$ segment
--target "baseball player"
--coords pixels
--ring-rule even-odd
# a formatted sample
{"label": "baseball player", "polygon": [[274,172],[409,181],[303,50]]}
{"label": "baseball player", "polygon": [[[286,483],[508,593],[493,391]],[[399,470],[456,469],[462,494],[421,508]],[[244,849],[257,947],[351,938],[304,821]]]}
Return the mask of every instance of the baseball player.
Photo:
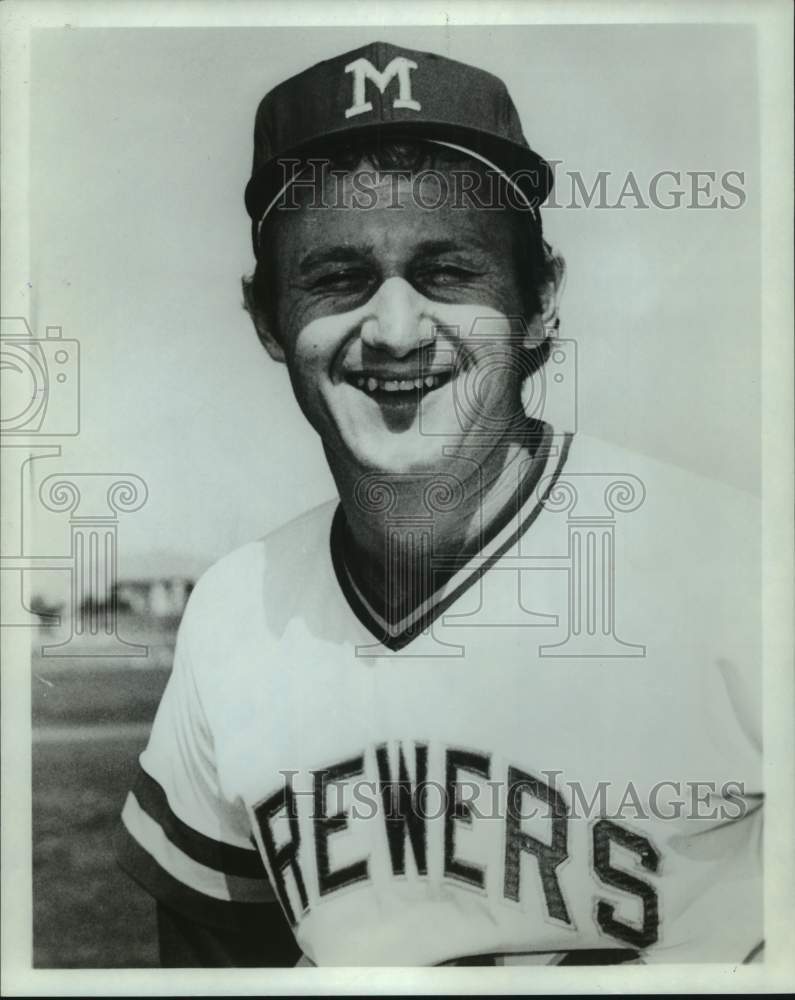
{"label": "baseball player", "polygon": [[506,86],[491,74],[437,55],[374,43],[309,68],[266,94],[256,115],[253,170],[246,192],[257,266],[243,290],[258,336],[271,356],[286,367],[300,408],[321,439],[340,497],[222,559],[197,584],[181,624],[172,673],[122,816],[120,862],[157,900],[161,961],[167,965],[284,965],[583,964],[613,962],[749,961],[761,955],[761,786],[755,672],[760,659],[755,549],[759,512],[751,495],[577,434],[564,403],[573,392],[576,344],[557,335],[563,262],[543,238],[540,206],[550,190],[551,171],[526,140]]}

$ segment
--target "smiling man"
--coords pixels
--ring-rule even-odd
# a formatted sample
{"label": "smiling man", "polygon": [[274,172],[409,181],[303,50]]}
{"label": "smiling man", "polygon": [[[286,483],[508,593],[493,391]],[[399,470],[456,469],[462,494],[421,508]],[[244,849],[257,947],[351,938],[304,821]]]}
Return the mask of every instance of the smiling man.
{"label": "smiling man", "polygon": [[[287,204],[260,221],[256,236],[260,259],[253,280],[244,282],[246,301],[260,337],[272,357],[287,364],[298,404],[321,438],[338,487],[350,536],[349,554],[378,596],[402,597],[385,562],[383,511],[368,509],[358,495],[367,475],[385,473],[380,485],[394,491],[404,515],[427,514],[423,495],[442,473],[459,494],[450,509],[434,511],[435,557],[479,549],[484,529],[492,528],[515,497],[518,472],[540,449],[543,427],[525,416],[521,395],[526,378],[543,363],[546,327],[554,310],[562,264],[542,239],[538,217],[519,189],[512,192],[524,213],[510,209],[506,190],[493,183],[495,172],[472,155],[439,142],[392,140],[381,131],[376,142],[353,138],[317,171],[317,160],[298,172]],[[417,570],[409,584],[410,600],[429,597],[444,571],[430,572],[412,544],[405,553]],[[464,177],[493,196],[488,210],[475,208],[457,194]]]}
{"label": "smiling man", "polygon": [[[740,591],[727,581],[754,563],[731,526],[756,516],[747,500],[687,474],[572,435],[528,401],[528,386],[564,381],[569,349],[557,336],[562,260],[544,240],[539,207],[550,190],[550,170],[527,143],[505,85],[486,72],[437,56],[376,43],[310,68],[267,94],[256,115],[254,168],[246,193],[257,266],[243,290],[258,336],[272,358],[286,366],[297,402],[322,441],[340,497],[217,563],[196,586],[180,630],[174,668],[123,817],[122,863],[158,900],[161,958],[168,965],[285,965],[300,961],[331,965],[538,964],[745,959],[760,948],[760,788],[753,702],[743,675],[759,653],[730,602]],[[680,513],[675,539],[660,528]],[[627,513],[624,536],[616,530],[615,513]]]}

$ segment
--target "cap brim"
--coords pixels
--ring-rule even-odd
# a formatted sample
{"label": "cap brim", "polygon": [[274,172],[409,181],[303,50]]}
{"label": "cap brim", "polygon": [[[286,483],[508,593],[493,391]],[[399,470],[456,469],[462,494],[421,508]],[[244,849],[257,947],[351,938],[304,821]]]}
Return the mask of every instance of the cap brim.
{"label": "cap brim", "polygon": [[533,206],[539,207],[551,192],[553,181],[552,169],[549,164],[529,147],[516,143],[494,134],[444,122],[423,121],[415,123],[398,123],[345,127],[327,133],[290,150],[284,151],[263,165],[253,174],[246,187],[245,202],[248,213],[256,225],[274,197],[290,178],[289,171],[284,170],[286,161],[322,155],[325,150],[336,146],[348,139],[353,141],[371,133],[383,142],[401,137],[433,139],[455,143],[490,161],[511,177]]}

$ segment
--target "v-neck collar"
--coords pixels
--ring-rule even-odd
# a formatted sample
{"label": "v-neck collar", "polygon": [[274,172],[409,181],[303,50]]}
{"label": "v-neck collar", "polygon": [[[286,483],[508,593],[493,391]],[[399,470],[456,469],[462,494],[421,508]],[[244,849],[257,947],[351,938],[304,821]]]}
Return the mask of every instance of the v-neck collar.
{"label": "v-neck collar", "polygon": [[[513,546],[538,517],[566,462],[573,434],[564,434],[558,448],[551,446],[552,428],[546,425],[537,451],[538,467],[529,483],[523,485],[516,495],[517,509],[487,533],[479,550],[470,555],[459,569],[425,600],[397,622],[391,623],[373,607],[348,568],[344,555],[346,521],[342,504],[338,505],[332,520],[330,542],[332,562],[339,586],[351,610],[374,637],[390,651],[399,651],[424,632],[464,593],[471,587]],[[545,475],[548,479],[543,494],[536,496],[536,487]],[[437,557],[443,563],[449,560]]]}

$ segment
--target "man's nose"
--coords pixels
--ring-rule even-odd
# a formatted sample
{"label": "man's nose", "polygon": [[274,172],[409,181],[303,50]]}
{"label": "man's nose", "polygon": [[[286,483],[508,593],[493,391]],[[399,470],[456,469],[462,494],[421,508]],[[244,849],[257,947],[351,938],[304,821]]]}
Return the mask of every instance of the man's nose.
{"label": "man's nose", "polygon": [[426,311],[427,300],[414,289],[411,284],[401,277],[393,276],[384,281],[371,301],[372,310],[362,324],[361,337],[364,344],[371,348],[388,353],[398,358],[408,355],[433,338],[433,321]]}

